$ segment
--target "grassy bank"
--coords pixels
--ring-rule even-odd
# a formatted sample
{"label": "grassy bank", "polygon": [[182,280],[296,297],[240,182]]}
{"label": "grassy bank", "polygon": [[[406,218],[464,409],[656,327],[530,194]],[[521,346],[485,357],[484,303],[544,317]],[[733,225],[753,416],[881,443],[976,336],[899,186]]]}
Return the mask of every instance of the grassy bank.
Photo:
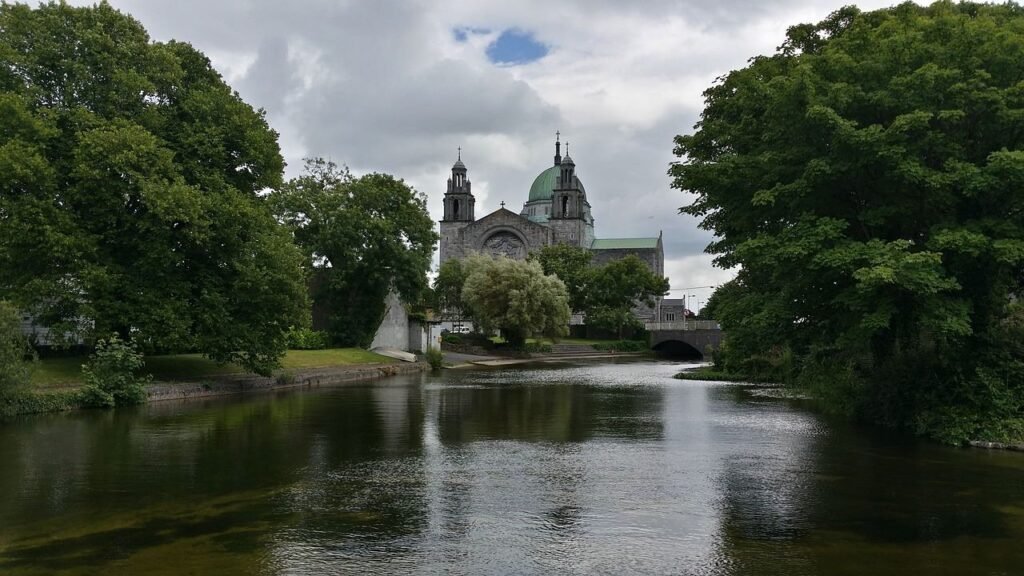
{"label": "grassy bank", "polygon": [[[84,407],[81,367],[89,358],[78,356],[59,358],[46,358],[36,364],[32,375],[31,386],[26,390],[0,396],[0,416],[61,411]],[[218,364],[197,354],[180,354],[176,355],[155,356],[147,358],[143,372],[152,374],[155,382],[172,383],[198,382],[214,380],[219,377],[248,374],[243,368],[232,364]],[[290,350],[283,359],[279,373],[324,368],[395,363],[393,359],[360,349]]]}
{"label": "grassy bank", "polygon": [[[144,372],[152,374],[155,381],[194,381],[222,376],[247,373],[244,369],[234,364],[219,364],[196,353],[146,357]],[[360,364],[391,363],[392,359],[361,349],[344,348],[320,350],[290,350],[282,360],[282,371],[310,369]],[[55,390],[76,387],[81,381],[81,365],[87,361],[87,357],[45,358],[38,362],[32,376],[32,386],[38,390]]]}

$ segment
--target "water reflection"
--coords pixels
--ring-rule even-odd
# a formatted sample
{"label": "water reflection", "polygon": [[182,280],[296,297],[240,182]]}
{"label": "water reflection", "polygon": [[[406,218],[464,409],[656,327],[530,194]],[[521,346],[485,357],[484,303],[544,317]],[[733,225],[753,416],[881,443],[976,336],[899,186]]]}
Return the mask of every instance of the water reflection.
{"label": "water reflection", "polygon": [[798,404],[761,398],[735,387],[672,380],[677,367],[659,362],[455,372],[393,379],[372,385],[198,402],[157,404],[136,409],[27,418],[0,428],[0,572],[15,574],[266,573],[460,573],[903,574],[1013,573],[1024,561],[1018,542],[1024,535],[1024,458],[896,441],[825,421]]}

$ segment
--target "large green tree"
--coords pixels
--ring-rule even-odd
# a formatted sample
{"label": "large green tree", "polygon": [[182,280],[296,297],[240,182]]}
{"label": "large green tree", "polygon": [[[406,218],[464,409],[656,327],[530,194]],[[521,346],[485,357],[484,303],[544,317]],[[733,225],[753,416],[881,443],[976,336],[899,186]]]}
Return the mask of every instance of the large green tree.
{"label": "large green tree", "polygon": [[115,332],[138,341],[148,350],[198,350],[217,360],[237,362],[266,373],[283,353],[288,325],[301,323],[307,308],[300,256],[259,195],[261,191],[280,185],[283,166],[276,135],[263,118],[227,86],[206,57],[184,42],[153,43],[140,23],[103,3],[86,9],[51,2],[35,8],[18,4],[0,5],[0,158],[0,295],[70,340]]}
{"label": "large green tree", "polygon": [[305,253],[307,267],[312,271],[314,280],[314,299],[329,312],[329,330],[334,344],[368,346],[386,311],[385,300],[390,290],[395,290],[405,302],[416,303],[427,286],[427,272],[430,268],[434,246],[438,238],[426,207],[426,198],[402,181],[389,175],[375,173],[355,178],[348,171],[322,159],[307,160],[305,174],[291,180],[269,196],[279,219],[293,231],[295,240]]}
{"label": "large green tree", "polygon": [[591,270],[592,253],[588,249],[567,244],[556,244],[543,247],[538,251],[530,254],[529,259],[538,261],[546,275],[555,275],[564,282],[568,293],[570,309],[576,313],[582,313],[586,311],[587,284]]}
{"label": "large green tree", "polygon": [[652,272],[646,263],[636,256],[630,255],[587,271],[585,289],[585,308],[587,324],[617,332],[621,338],[626,327],[638,327],[640,323],[633,311],[639,305],[654,307],[656,299],[666,294],[669,289],[669,283],[667,279]]}
{"label": "large green tree", "polygon": [[538,334],[553,337],[563,336],[567,333],[570,316],[567,293],[563,282],[556,277],[545,275],[539,263],[513,260],[509,258],[493,258],[478,254],[470,257],[463,263],[469,271],[463,291],[463,299],[471,311],[474,319],[486,332],[497,327],[506,341],[515,346],[522,345],[526,338]]}
{"label": "large green tree", "polygon": [[714,309],[728,335],[730,365],[739,372],[750,359],[791,359],[776,364],[804,381],[843,382],[846,405],[871,418],[958,440],[980,434],[1024,435],[1024,356],[1001,340],[1013,326],[1010,302],[1020,291],[1024,257],[1024,10],[1020,6],[940,2],[924,8],[910,3],[868,13],[844,7],[820,23],[793,26],[776,54],[754,58],[746,68],[729,73],[705,92],[706,106],[694,133],[676,138],[676,153],[682,159],[671,168],[675,187],[697,196],[683,211],[699,218],[718,238],[709,248],[720,266],[741,268],[735,280],[716,294]]}
{"label": "large green tree", "polygon": [[433,285],[435,305],[442,319],[453,321],[457,323],[462,322],[466,317],[466,307],[463,297],[463,290],[468,271],[460,259],[449,259],[440,266]]}

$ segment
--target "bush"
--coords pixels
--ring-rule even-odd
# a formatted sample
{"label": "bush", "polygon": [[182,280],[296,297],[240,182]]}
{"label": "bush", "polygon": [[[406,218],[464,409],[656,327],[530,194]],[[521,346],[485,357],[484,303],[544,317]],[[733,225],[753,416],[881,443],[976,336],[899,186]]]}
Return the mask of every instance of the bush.
{"label": "bush", "polygon": [[138,372],[144,365],[143,355],[138,351],[134,342],[125,342],[115,334],[107,339],[101,340],[97,343],[95,352],[90,356],[89,362],[84,365],[82,371],[85,386],[82,392],[82,401],[84,405],[98,407],[111,407],[117,405],[139,404],[146,399],[145,385],[151,380],[151,376],[139,376]]}
{"label": "bush", "polygon": [[434,371],[440,370],[443,366],[443,353],[437,348],[429,347],[425,353],[426,360]]}
{"label": "bush", "polygon": [[649,346],[646,341],[632,340],[619,340],[617,341],[601,342],[593,344],[593,349],[600,351],[629,352],[644,352],[649,350]]}
{"label": "bush", "polygon": [[463,339],[461,335],[457,333],[452,332],[448,332],[442,335],[442,342],[447,344],[458,345],[463,343]]}
{"label": "bush", "polygon": [[547,343],[541,342],[530,342],[525,344],[523,348],[524,351],[531,354],[536,353],[551,353],[553,349],[552,345]]}
{"label": "bush", "polygon": [[295,350],[316,350],[325,349],[330,346],[330,341],[328,333],[324,331],[319,331],[308,328],[299,328],[291,327],[287,335],[288,341],[288,348]]}
{"label": "bush", "polygon": [[28,384],[34,364],[35,356],[27,338],[21,331],[20,318],[15,308],[6,302],[0,301],[0,394],[8,394],[23,386]]}

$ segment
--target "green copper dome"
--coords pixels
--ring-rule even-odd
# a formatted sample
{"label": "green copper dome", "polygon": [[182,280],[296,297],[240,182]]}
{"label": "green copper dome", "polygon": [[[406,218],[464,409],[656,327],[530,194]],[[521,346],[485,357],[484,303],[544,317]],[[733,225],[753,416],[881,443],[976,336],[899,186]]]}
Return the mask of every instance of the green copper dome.
{"label": "green copper dome", "polygon": [[528,201],[550,200],[559,177],[559,166],[552,166],[539,174],[534,181],[530,189]]}
{"label": "green copper dome", "polygon": [[[530,189],[528,202],[543,200],[550,200],[553,195],[553,191],[557,185],[560,173],[560,166],[552,166],[540,173],[535,179]],[[580,189],[586,191],[581,180],[579,183]]]}

